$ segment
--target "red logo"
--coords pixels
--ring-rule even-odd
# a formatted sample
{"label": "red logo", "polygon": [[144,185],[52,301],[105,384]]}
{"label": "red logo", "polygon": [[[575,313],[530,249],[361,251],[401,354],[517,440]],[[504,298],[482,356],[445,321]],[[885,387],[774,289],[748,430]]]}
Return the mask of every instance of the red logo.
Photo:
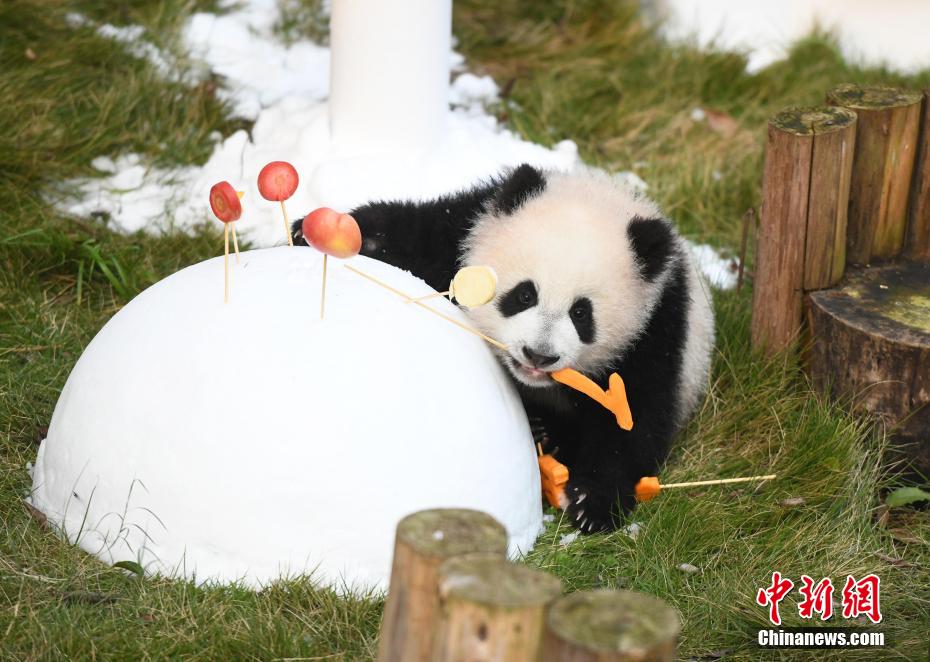
{"label": "red logo", "polygon": [[[880,578],[873,573],[857,581],[854,577],[848,576],[841,592],[843,618],[852,619],[865,616],[873,623],[880,623],[883,617],[880,610]],[[829,620],[833,615],[833,603],[834,587],[831,578],[822,578],[818,583],[806,575],[802,575],[799,590],[802,598],[798,604],[798,611],[801,619],[812,619],[817,613],[822,621]],[[795,585],[791,579],[782,576],[780,572],[776,571],[772,573],[771,585],[758,590],[756,597],[757,605],[769,607],[769,620],[775,625],[781,625],[782,620],[779,611],[780,602],[791,592]]]}
{"label": "red logo", "polygon": [[776,625],[781,625],[781,618],[779,612],[779,604],[784,597],[790,592],[794,585],[790,579],[782,578],[780,572],[776,571],[772,573],[772,582],[771,586],[767,588],[759,589],[756,598],[757,605],[770,607],[770,613],[769,617],[771,622]]}
{"label": "red logo", "polygon": [[883,618],[879,607],[880,578],[873,573],[868,575],[857,581],[852,576],[848,576],[842,592],[843,612],[843,618],[855,618],[861,615],[867,616],[874,623],[879,623]]}
{"label": "red logo", "polygon": [[833,612],[832,598],[834,589],[830,578],[824,578],[815,584],[812,578],[806,575],[801,576],[802,585],[799,590],[804,599],[798,605],[799,613],[802,618],[811,619],[815,612],[820,614],[821,620],[831,619]]}

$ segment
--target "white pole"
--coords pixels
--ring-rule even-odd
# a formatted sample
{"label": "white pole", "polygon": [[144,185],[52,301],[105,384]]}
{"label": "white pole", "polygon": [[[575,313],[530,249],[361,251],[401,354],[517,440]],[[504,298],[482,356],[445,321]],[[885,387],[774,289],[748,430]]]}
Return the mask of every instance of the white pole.
{"label": "white pole", "polygon": [[330,129],[335,149],[344,153],[366,153],[401,148],[405,154],[428,151],[437,144],[448,109],[448,94],[450,67],[452,0],[333,0],[330,27],[331,53]]}

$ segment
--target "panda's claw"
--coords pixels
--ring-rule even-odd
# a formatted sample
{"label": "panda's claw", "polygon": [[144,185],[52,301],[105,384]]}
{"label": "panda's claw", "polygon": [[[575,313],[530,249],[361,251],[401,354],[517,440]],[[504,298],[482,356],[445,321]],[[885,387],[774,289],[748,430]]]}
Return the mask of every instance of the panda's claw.
{"label": "panda's claw", "polygon": [[603,531],[612,531],[618,527],[619,518],[615,513],[617,497],[611,489],[602,487],[586,480],[583,476],[570,478],[565,490],[566,503],[565,510],[568,521],[573,523],[580,532],[586,534]]}
{"label": "panda's claw", "polygon": [[544,454],[549,454],[554,456],[558,450],[558,446],[555,446],[544,424],[540,423],[531,424],[531,434],[535,444],[539,444]]}

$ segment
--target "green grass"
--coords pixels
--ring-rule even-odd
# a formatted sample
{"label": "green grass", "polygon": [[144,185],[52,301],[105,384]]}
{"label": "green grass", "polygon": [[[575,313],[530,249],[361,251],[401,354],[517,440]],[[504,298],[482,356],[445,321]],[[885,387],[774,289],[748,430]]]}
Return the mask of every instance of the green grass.
{"label": "green grass", "polygon": [[[75,8],[100,21],[144,24],[150,37],[170,51],[185,16],[212,3],[162,0],[115,3],[11,0],[0,4],[0,99],[0,381],[0,658],[306,657],[363,658],[373,655],[381,609],[380,599],[342,599],[297,580],[254,593],[237,587],[195,587],[184,582],[128,577],[95,561],[36,524],[21,503],[30,486],[25,467],[35,456],[40,428],[48,423],[59,392],[81,351],[107,319],[141,289],[188,264],[214,255],[220,239],[216,228],[203,227],[193,235],[122,235],[111,232],[104,218],[64,219],[41,198],[40,190],[72,177],[92,175],[91,158],[139,151],[160,165],[198,163],[209,155],[213,130],[227,135],[242,125],[215,96],[216,80],[191,89],[163,80],[148,63],[127,56],[119,45],[95,35],[92,27],[68,28],[64,15]],[[635,541],[621,533],[584,538],[562,548],[566,525],[551,524],[527,562],[557,573],[569,589],[615,585],[657,594],[680,610],[684,625],[680,651],[684,656],[757,658],[753,633],[767,622],[753,595],[777,569],[791,578],[879,574],[889,650],[842,654],[855,659],[891,657],[926,660],[930,615],[930,515],[924,510],[881,508],[879,490],[891,484],[880,468],[881,439],[813,392],[791,356],[765,362],[749,352],[749,292],[716,295],[719,338],[710,397],[683,437],[664,475],[665,481],[776,472],[780,479],[757,488],[715,488],[662,495],[636,512],[643,531]],[[764,122],[784,106],[817,103],[834,83],[878,81],[918,86],[930,84],[930,72],[908,78],[846,64],[829,38],[818,34],[796,45],[789,59],[750,77],[739,54],[666,46],[638,19],[632,1],[456,0],[455,31],[472,70],[491,74],[510,93],[496,110],[512,129],[537,142],[575,139],[585,160],[612,170],[633,168],[650,183],[650,191],[690,237],[724,246],[738,246],[739,218],[759,203]],[[292,2],[279,29],[290,39],[321,30],[314,4]],[[689,118],[695,106],[716,109],[734,121],[727,136]],[[787,625],[797,625],[796,592],[782,604]],[[807,653],[795,650],[776,657],[807,659]],[[802,506],[783,505],[786,497],[803,497]],[[697,574],[680,571],[682,562],[698,567]],[[876,554],[908,562],[897,567]]]}

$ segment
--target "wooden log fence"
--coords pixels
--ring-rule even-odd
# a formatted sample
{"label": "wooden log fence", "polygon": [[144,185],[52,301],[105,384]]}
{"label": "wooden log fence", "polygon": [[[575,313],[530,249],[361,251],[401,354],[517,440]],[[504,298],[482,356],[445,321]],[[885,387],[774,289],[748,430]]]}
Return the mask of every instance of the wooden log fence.
{"label": "wooden log fence", "polygon": [[787,109],[769,121],[763,180],[763,199],[757,243],[751,333],[753,347],[769,356],[797,346],[800,340],[804,362],[815,386],[882,421],[897,451],[889,460],[909,469],[923,483],[930,475],[930,97],[930,91],[917,92],[887,87],[842,84],[826,94],[828,108]]}
{"label": "wooden log fence", "polygon": [[773,353],[784,349],[795,340],[801,324],[803,291],[833,286],[842,277],[845,266],[847,215],[855,140],[856,114],[841,108],[817,107],[789,109],[774,116],[769,122],[763,185],[763,204],[757,245],[752,324],[751,328],[753,344]]}
{"label": "wooden log fence", "polygon": [[874,260],[887,260],[898,256],[903,248],[908,216],[908,203],[918,143],[922,100],[922,94],[894,88],[878,86],[867,87],[845,84],[831,89],[827,95],[828,103],[850,109],[858,115],[858,123],[850,195],[847,257],[852,264],[865,265]]}
{"label": "wooden log fence", "polygon": [[378,660],[385,661],[495,662],[584,661],[618,662],[674,659],[680,627],[677,612],[658,598],[632,591],[606,590],[583,591],[560,597],[563,585],[555,576],[506,560],[506,535],[502,526],[487,514],[465,510],[428,510],[412,514],[398,523],[392,574],[381,627]]}
{"label": "wooden log fence", "polygon": [[404,518],[397,526],[389,594],[383,615],[379,644],[379,660],[395,662],[431,659],[434,634],[439,622],[439,567],[445,561],[456,556],[480,552],[494,554],[503,560],[507,550],[507,536],[505,528],[489,515],[476,511],[461,509],[437,509],[418,512]]}
{"label": "wooden log fence", "polygon": [[914,260],[930,261],[930,90],[924,90],[922,97],[921,128],[919,133],[918,146],[910,200],[908,231],[905,249],[905,256]]}

